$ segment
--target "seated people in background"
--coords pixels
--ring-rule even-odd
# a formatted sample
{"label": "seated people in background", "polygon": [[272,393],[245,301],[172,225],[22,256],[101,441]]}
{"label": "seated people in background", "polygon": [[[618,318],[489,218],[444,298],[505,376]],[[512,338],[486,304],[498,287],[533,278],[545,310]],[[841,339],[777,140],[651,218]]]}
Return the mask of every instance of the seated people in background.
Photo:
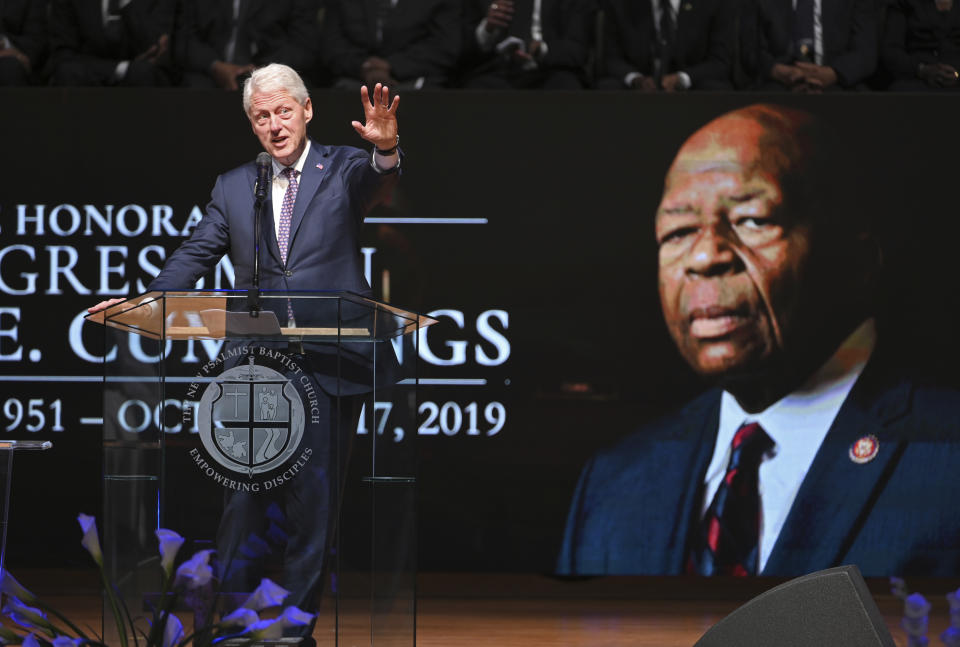
{"label": "seated people in background", "polygon": [[0,86],[21,86],[29,83],[32,72],[38,69],[45,46],[46,38],[46,0],[6,0],[0,3]]}
{"label": "seated people in background", "polygon": [[729,0],[699,0],[695,3],[687,0],[604,0],[604,75],[597,81],[600,89],[614,89],[626,87],[643,91],[674,91],[692,89],[732,90],[731,65],[735,10]]}
{"label": "seated people in background", "polygon": [[175,0],[107,0],[100,2],[85,0],[52,0],[50,14],[51,84],[61,86],[168,86],[174,82],[168,51],[173,22]]}
{"label": "seated people in background", "polygon": [[571,575],[638,574],[765,575],[792,576],[844,564],[856,564],[868,576],[910,575],[955,576],[960,572],[960,511],[950,495],[960,484],[960,429],[960,392],[930,386],[910,375],[875,321],[877,284],[882,256],[876,233],[879,207],[872,209],[868,174],[849,137],[840,136],[832,122],[819,122],[809,113],[777,106],[754,105],[720,116],[690,136],[670,166],[654,225],[658,248],[660,301],[666,326],[682,357],[698,374],[718,384],[679,411],[647,425],[589,461],[582,472],[569,514],[557,572]]}
{"label": "seated people in background", "polygon": [[887,8],[881,54],[883,65],[893,78],[889,89],[899,91],[953,91],[960,88],[960,9],[953,0],[894,0]]}
{"label": "seated people in background", "polygon": [[465,0],[463,78],[462,85],[467,88],[490,89],[532,88],[555,89],[578,89],[584,87],[584,73],[593,31],[597,4],[593,0]]}
{"label": "seated people in background", "polygon": [[321,0],[181,0],[178,7],[174,57],[183,74],[182,84],[187,87],[238,90],[240,81],[255,68],[273,62],[285,64],[300,71],[302,76],[310,83],[317,76],[320,50],[318,16]]}
{"label": "seated people in background", "polygon": [[[833,89],[853,89],[864,83],[875,71],[878,55],[878,18],[875,0],[793,0],[793,4],[782,0],[752,0],[746,6],[741,40],[744,67],[754,89],[817,92]],[[817,22],[823,26],[821,30],[814,29]]]}
{"label": "seated people in background", "polygon": [[439,87],[447,84],[460,52],[460,3],[456,0],[423,0],[416,2],[385,0],[380,5],[382,11],[370,11],[378,4],[358,2],[354,0],[326,0],[323,28],[324,62],[334,77],[334,86],[352,90],[362,83],[372,86],[379,82],[395,89],[418,89],[424,87]]}

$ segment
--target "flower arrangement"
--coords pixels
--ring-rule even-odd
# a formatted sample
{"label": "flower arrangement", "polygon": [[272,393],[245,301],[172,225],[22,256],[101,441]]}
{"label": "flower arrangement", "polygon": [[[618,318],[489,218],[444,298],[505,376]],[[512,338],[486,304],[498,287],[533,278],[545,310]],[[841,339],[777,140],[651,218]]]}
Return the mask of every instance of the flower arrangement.
{"label": "flower arrangement", "polygon": [[[187,647],[208,647],[228,639],[250,642],[281,637],[284,628],[309,625],[314,616],[293,606],[286,607],[275,617],[261,619],[261,612],[279,607],[289,592],[266,578],[244,603],[217,622],[198,622],[191,634],[185,634],[183,622],[172,612],[181,599],[193,610],[195,619],[210,619],[216,597],[212,592],[214,578],[213,569],[209,563],[212,550],[200,550],[174,570],[177,554],[184,541],[183,537],[171,530],[159,529],[155,532],[159,545],[162,593],[152,610],[151,618],[133,618],[106,575],[95,519],[82,513],[78,518],[83,534],[81,543],[97,564],[119,637],[120,647]],[[2,611],[6,624],[0,623],[0,644],[28,647],[80,647],[84,645],[107,647],[102,637],[81,629],[62,614],[41,601],[4,570],[0,575],[0,591],[7,599]]]}

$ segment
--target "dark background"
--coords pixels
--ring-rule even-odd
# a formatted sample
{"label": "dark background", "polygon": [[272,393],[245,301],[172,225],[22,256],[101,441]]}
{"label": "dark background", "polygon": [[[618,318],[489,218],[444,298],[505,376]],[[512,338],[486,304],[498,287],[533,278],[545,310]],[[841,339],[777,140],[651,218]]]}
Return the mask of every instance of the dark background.
{"label": "dark background", "polygon": [[[420,400],[505,404],[508,422],[497,436],[419,436],[420,569],[425,571],[550,572],[558,547],[570,495],[582,464],[595,451],[702,389],[677,356],[662,324],[656,291],[652,218],[671,157],[687,135],[711,118],[734,107],[762,101],[784,102],[811,109],[851,144],[834,172],[850,179],[854,207],[874,214],[887,242],[882,317],[884,340],[896,339],[903,359],[951,383],[958,350],[955,300],[960,226],[957,210],[960,99],[949,97],[844,95],[811,97],[741,95],[644,97],[618,93],[405,93],[400,114],[405,173],[393,204],[372,216],[488,218],[485,225],[367,224],[364,243],[374,247],[374,291],[383,268],[391,270],[391,303],[421,312],[455,308],[466,315],[464,331],[445,320],[429,333],[435,354],[449,357],[444,341],[468,341],[467,363],[461,366],[420,365],[420,377],[486,379],[486,386],[423,386]],[[151,278],[135,261],[139,249],[155,243],[174,250],[181,237],[58,236],[17,235],[17,204],[35,205],[172,205],[179,229],[194,205],[205,206],[216,174],[254,158],[259,149],[236,95],[188,91],[0,90],[0,249],[19,244],[33,247],[37,261],[9,252],[0,267],[5,284],[22,289],[24,272],[38,272],[36,295],[0,294],[0,306],[21,308],[17,341],[0,336],[0,355],[24,347],[24,360],[0,363],[0,406],[10,399],[62,401],[64,432],[4,430],[10,423],[0,407],[0,436],[52,439],[54,450],[16,458],[8,555],[9,565],[87,564],[74,516],[100,510],[100,430],[78,419],[101,415],[98,383],[37,381],[37,376],[97,376],[102,367],[80,360],[67,343],[70,321],[99,299],[96,245],[128,245],[126,280]],[[349,124],[362,113],[353,93],[316,93],[310,135],[322,143],[363,145]],[[494,352],[475,330],[475,317],[493,308],[509,312],[510,358],[497,368],[477,365],[473,346]],[[75,274],[92,293],[82,295],[61,279],[62,294],[44,294],[51,279],[46,246],[74,246],[79,254]],[[93,349],[97,333],[86,326],[83,339]],[[26,359],[33,347],[43,351],[39,363]],[[8,314],[0,319],[0,330],[14,325]],[[954,493],[931,493],[931,501]]]}

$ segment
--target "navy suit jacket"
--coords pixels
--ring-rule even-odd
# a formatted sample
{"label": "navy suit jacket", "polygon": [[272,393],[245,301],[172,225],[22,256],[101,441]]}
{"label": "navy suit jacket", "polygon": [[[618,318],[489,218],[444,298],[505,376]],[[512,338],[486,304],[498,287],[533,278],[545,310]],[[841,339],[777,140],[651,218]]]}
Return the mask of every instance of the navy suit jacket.
{"label": "navy suit jacket", "polygon": [[[921,576],[957,576],[960,572],[960,508],[953,499],[960,482],[960,429],[960,393],[887,377],[871,362],[846,400],[809,469],[761,575],[793,576],[843,564],[856,564],[866,576],[910,575]],[[720,393],[717,389],[703,395],[675,415],[640,430],[615,447],[592,458],[583,470],[570,510],[557,570],[561,574],[684,574],[688,538],[701,513],[704,476],[713,452],[719,413]],[[872,461],[858,465],[848,457],[851,444],[870,433],[879,439],[879,452]]]}
{"label": "navy suit jacket", "polygon": [[[823,0],[821,12],[823,48],[823,64],[835,68],[841,87],[852,87],[862,82],[874,72],[878,57],[878,17],[874,0]],[[793,12],[791,0],[751,0],[744,19],[742,41],[744,64],[748,72],[760,84],[771,79],[771,71],[775,63],[793,64],[798,57],[793,45]]]}
{"label": "navy suit jacket", "polygon": [[[320,6],[319,0],[247,0],[241,4],[238,26],[236,62],[241,64],[252,63],[261,66],[274,62],[284,63],[304,73],[314,70],[319,52],[319,32],[317,17]],[[177,62],[188,71],[207,74],[213,62],[222,59],[233,28],[233,0],[191,0],[180,4],[174,48]]]}
{"label": "navy suit jacket", "polygon": [[882,59],[886,67],[896,79],[916,79],[918,64],[946,63],[960,69],[960,3],[953,4],[948,12],[938,11],[934,2],[927,0],[894,0],[887,7],[882,48]]}
{"label": "navy suit jacket", "polygon": [[[353,147],[325,146],[312,142],[303,168],[291,223],[287,263],[282,262],[275,232],[271,199],[267,199],[261,225],[260,286],[262,290],[347,290],[369,297],[370,289],[364,276],[359,240],[359,229],[368,210],[396,182],[397,172],[382,173],[372,166],[370,153]],[[192,289],[199,278],[211,270],[224,254],[228,254],[235,269],[235,288],[242,289],[252,286],[254,258],[254,192],[257,166],[251,162],[218,176],[204,216],[192,234],[167,260],[161,272],[147,287],[151,291]],[[354,362],[337,363],[334,351],[324,346],[311,345],[320,386],[329,392],[362,392],[359,386],[372,384],[364,373],[374,344],[343,344]],[[337,385],[334,377],[339,369],[346,382]],[[286,320],[285,308],[276,308],[281,323]],[[395,358],[391,352],[384,352],[377,357]],[[377,367],[390,372],[392,366]]]}
{"label": "navy suit jacket", "polygon": [[[540,63],[542,68],[580,71],[587,65],[596,8],[596,0],[543,0],[541,7],[541,25],[544,42],[548,44],[548,51]],[[466,0],[464,4],[464,59],[462,64],[465,69],[475,67],[474,72],[485,72],[496,67],[500,62],[500,56],[494,52],[481,53],[476,39],[475,30],[485,16],[493,0]],[[529,43],[533,1],[529,0],[516,0],[514,17],[507,32]]]}
{"label": "navy suit jacket", "polygon": [[174,2],[170,0],[138,0],[130,3],[121,11],[124,37],[120,43],[110,43],[107,39],[103,23],[102,3],[98,0],[54,0],[51,4],[49,27],[53,62],[55,66],[65,62],[77,62],[89,65],[106,65],[111,73],[119,61],[133,59],[144,52],[158,40],[162,34],[170,34],[173,28],[174,16]]}
{"label": "navy suit jacket", "polygon": [[392,76],[399,81],[411,81],[422,76],[435,83],[445,83],[455,66],[461,48],[460,5],[459,0],[401,0],[387,12],[382,29],[382,38],[378,43],[377,34],[378,0],[327,0],[323,26],[324,57],[330,70],[335,76],[362,79],[361,65],[371,56],[380,56],[390,63]]}
{"label": "navy suit jacket", "polygon": [[46,48],[47,32],[45,4],[34,0],[6,0],[0,3],[0,34],[7,36],[11,43],[30,59],[32,65],[36,68]]}
{"label": "navy suit jacket", "polygon": [[[735,38],[734,18],[737,13],[728,0],[683,0],[677,17],[676,38],[666,68],[670,72],[685,71],[689,76],[695,89],[706,83],[731,83],[731,61],[733,57],[731,46]],[[657,34],[652,7],[649,1],[619,0],[604,0],[605,18],[604,23],[606,50],[605,55],[606,73],[621,81],[631,72],[638,72],[646,76],[653,76]]]}

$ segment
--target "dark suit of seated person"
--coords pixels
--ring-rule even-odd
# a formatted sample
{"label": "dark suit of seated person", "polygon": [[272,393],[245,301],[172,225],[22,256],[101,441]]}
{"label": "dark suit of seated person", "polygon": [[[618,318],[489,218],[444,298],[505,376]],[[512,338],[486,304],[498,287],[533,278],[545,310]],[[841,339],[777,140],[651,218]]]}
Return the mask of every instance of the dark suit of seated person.
{"label": "dark suit of seated person", "polygon": [[188,0],[179,4],[174,54],[176,62],[183,71],[182,84],[188,87],[238,90],[244,77],[257,67],[272,63],[281,63],[297,69],[309,82],[321,74],[319,66],[320,42],[318,19],[320,0]]}
{"label": "dark suit of seated person", "polygon": [[584,74],[597,6],[594,0],[466,0],[464,11],[464,50],[461,65],[463,75],[461,83],[465,88],[482,89],[581,89],[584,85]]}
{"label": "dark suit of seated person", "polygon": [[637,2],[629,0],[604,0],[604,74],[597,82],[600,89],[630,88],[645,91],[675,91],[692,89],[732,90],[731,73],[735,10],[728,0],[702,0],[695,2],[680,0],[654,0]]}
{"label": "dark suit of seated person", "polygon": [[345,0],[327,0],[323,23],[324,63],[335,79],[334,87],[354,90],[361,82],[372,86],[379,82],[395,89],[416,89],[445,86],[451,76],[460,53],[460,4],[455,0],[425,0],[421,2],[387,1],[381,11],[371,11],[374,4]]}
{"label": "dark suit of seated person", "polygon": [[894,79],[888,89],[896,91],[955,91],[960,88],[960,7],[952,0],[895,0],[888,5],[881,51],[882,63]]}
{"label": "dark suit of seated person", "polygon": [[955,466],[960,458],[960,393],[928,386],[905,375],[878,334],[872,297],[881,259],[870,212],[845,174],[835,172],[846,141],[822,129],[809,113],[760,104],[722,115],[686,140],[670,168],[655,221],[661,305],[668,330],[684,359],[696,372],[719,385],[676,413],[646,426],[587,462],[574,495],[557,569],[560,574],[592,575],[609,574],[796,575],[843,564],[855,564],[868,576],[906,575],[955,576],[960,572],[960,515],[950,496],[960,482]]}
{"label": "dark suit of seated person", "polygon": [[46,38],[46,3],[33,0],[7,0],[0,4],[0,86],[21,86],[30,84],[32,72],[38,71],[45,48]]}
{"label": "dark suit of seated person", "polygon": [[61,86],[135,86],[142,87],[171,85],[175,79],[169,57],[170,34],[173,28],[174,0],[105,0],[101,3],[84,0],[53,0],[50,14],[51,84]]}
{"label": "dark suit of seated person", "polygon": [[[741,41],[743,65],[754,89],[818,93],[829,90],[859,89],[875,71],[878,57],[878,14],[874,0],[752,0],[745,5]],[[822,26],[818,31],[814,26],[818,23]]]}

